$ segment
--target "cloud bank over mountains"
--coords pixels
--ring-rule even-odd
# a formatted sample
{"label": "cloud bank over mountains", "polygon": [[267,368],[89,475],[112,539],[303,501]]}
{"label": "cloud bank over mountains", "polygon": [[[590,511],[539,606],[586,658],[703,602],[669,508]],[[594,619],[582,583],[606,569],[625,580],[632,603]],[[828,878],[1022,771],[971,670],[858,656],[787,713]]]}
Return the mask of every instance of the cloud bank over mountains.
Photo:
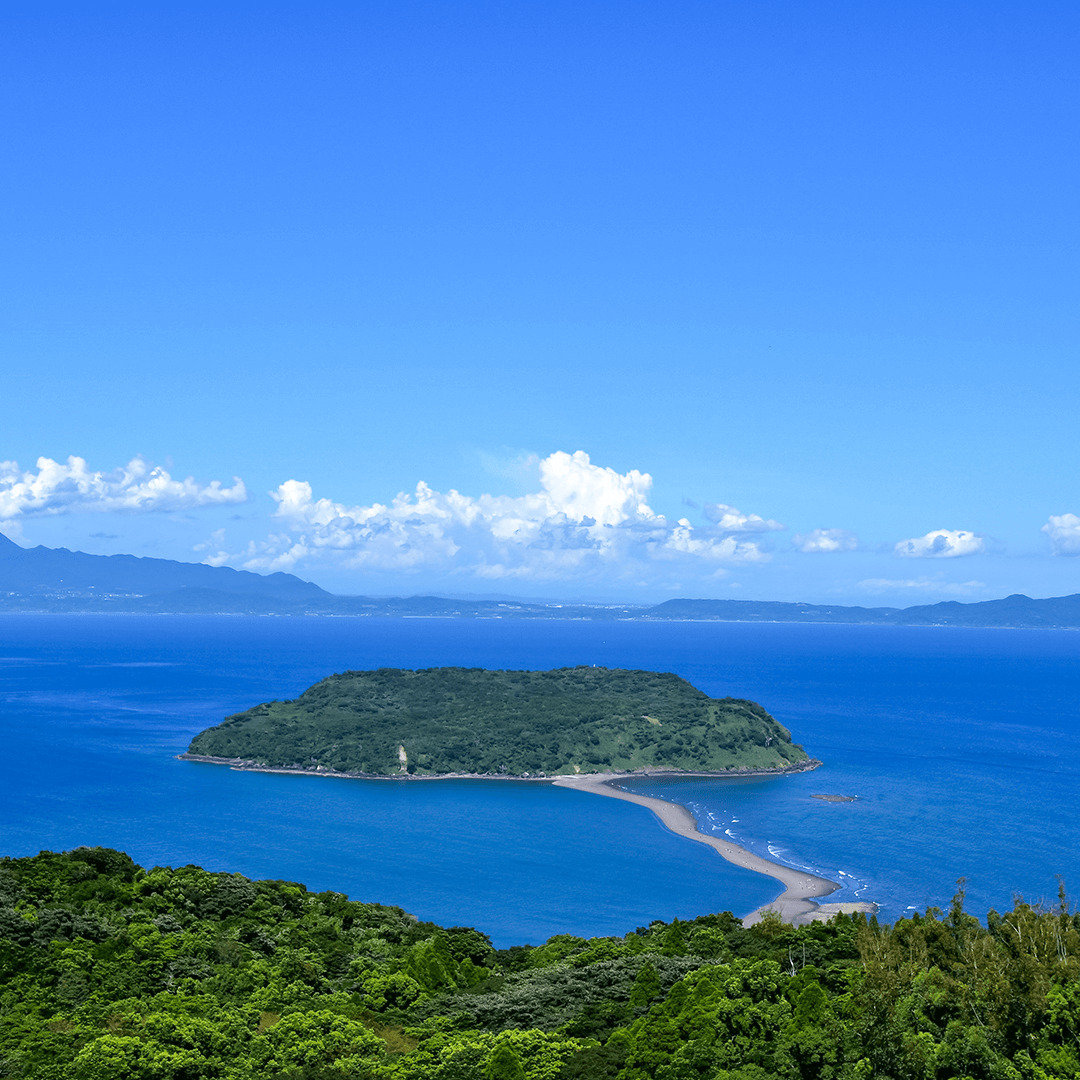
{"label": "cloud bank over mountains", "polygon": [[[491,475],[511,480],[522,494],[467,494],[455,488],[440,492],[423,480],[391,500],[351,503],[318,493],[307,480],[288,479],[269,492],[270,499],[250,500],[244,481],[179,479],[140,456],[113,470],[93,470],[82,457],[38,458],[35,469],[21,469],[15,461],[0,462],[0,530],[20,540],[31,531],[77,546],[80,514],[95,516],[82,534],[87,540],[110,540],[115,551],[135,551],[136,519],[145,517],[143,552],[184,559],[191,552],[208,564],[268,572],[283,570],[334,581],[339,591],[473,588],[535,584],[555,595],[603,585],[612,597],[642,588],[713,596],[721,579],[727,588],[802,590],[814,580],[848,595],[899,595],[916,591],[943,596],[975,595],[998,586],[974,580],[952,580],[945,561],[979,555],[980,575],[994,576],[989,559],[1004,552],[1001,544],[971,530],[942,528],[896,542],[864,541],[845,528],[816,528],[776,540],[787,528],[783,522],[721,502],[681,500],[695,520],[655,509],[653,476],[636,468],[623,472],[593,462],[586,451],[521,457],[511,471],[490,468]],[[1041,528],[1041,552],[1018,553],[1050,566],[1047,555],[1080,556],[1080,515],[1052,514]],[[932,576],[895,574],[896,560],[936,560],[943,570]],[[164,547],[184,529],[192,536],[182,547]],[[160,514],[172,515],[166,531],[148,521]],[[248,502],[242,517],[234,508]]]}
{"label": "cloud bank over mountains", "polygon": [[37,471],[21,470],[15,461],[0,462],[0,520],[10,520],[25,516],[76,513],[174,511],[206,506],[245,503],[248,494],[242,481],[235,477],[231,488],[216,480],[202,486],[191,477],[175,481],[164,468],[152,466],[139,456],[125,466],[108,473],[90,470],[82,457],[69,456],[64,464],[44,456],[37,459]]}
{"label": "cloud bank over mountains", "polygon": [[970,580],[965,582],[949,581],[940,575],[903,579],[879,578],[865,579],[859,582],[859,587],[872,594],[878,594],[904,592],[920,592],[952,597],[971,598],[986,590],[986,583],[976,580]]}
{"label": "cloud bank over mountains", "polygon": [[587,453],[558,451],[538,462],[539,490],[522,496],[466,495],[454,490],[438,493],[421,480],[413,493],[401,493],[391,503],[351,506],[315,496],[309,483],[290,479],[272,493],[283,532],[250,547],[242,564],[250,570],[290,570],[302,561],[333,558],[354,568],[403,571],[434,568],[467,573],[485,579],[526,578],[555,580],[585,572],[637,573],[645,563],[693,562],[722,573],[724,565],[760,561],[769,557],[754,535],[784,528],[781,524],[719,503],[706,508],[707,526],[695,527],[686,517],[673,521],[649,507],[652,477],[635,469],[625,473],[593,464]]}

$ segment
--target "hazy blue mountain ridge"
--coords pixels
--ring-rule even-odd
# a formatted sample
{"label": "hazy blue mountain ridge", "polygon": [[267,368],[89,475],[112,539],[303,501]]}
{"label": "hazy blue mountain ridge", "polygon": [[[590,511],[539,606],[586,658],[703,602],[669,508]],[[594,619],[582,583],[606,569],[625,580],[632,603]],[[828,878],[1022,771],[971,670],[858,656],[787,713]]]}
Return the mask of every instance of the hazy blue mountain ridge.
{"label": "hazy blue mountain ridge", "polygon": [[[26,549],[0,534],[0,602],[9,609],[34,606],[36,610],[80,610],[80,603],[95,611],[109,605],[117,610],[139,610],[145,606],[130,601],[170,596],[177,610],[206,610],[207,603],[216,610],[230,610],[239,596],[270,603],[287,601],[300,606],[332,597],[317,585],[283,572],[266,575],[224,567],[123,554],[104,556],[42,546]],[[157,611],[173,609],[152,604],[148,606]]]}
{"label": "hazy blue mountain ridge", "polygon": [[104,556],[48,547],[23,548],[0,533],[0,611],[240,614],[296,614],[398,616],[449,618],[506,618],[616,620],[692,620],[749,622],[792,622],[1028,628],[1080,628],[1080,594],[1036,600],[1018,593],[1001,599],[967,603],[952,601],[903,608],[826,605],[795,602],[677,598],[650,607],[627,604],[558,604],[526,600],[457,599],[433,596],[392,597],[338,596],[288,573],[259,574],[232,568],[123,554]]}
{"label": "hazy blue mountain ridge", "polygon": [[1080,627],[1080,594],[1036,600],[1019,593],[1002,599],[967,603],[952,601],[902,608],[868,608],[852,606],[737,600],[673,599],[641,612],[641,618],[683,620],[818,622],[896,625],[942,625],[990,627]]}

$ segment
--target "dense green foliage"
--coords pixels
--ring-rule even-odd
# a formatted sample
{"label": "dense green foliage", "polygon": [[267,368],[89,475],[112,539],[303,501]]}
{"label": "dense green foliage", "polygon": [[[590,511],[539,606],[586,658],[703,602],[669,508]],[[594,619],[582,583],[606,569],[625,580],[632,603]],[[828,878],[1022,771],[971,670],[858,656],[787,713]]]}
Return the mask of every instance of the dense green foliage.
{"label": "dense green foliage", "polygon": [[385,775],[416,774],[549,775],[649,768],[709,771],[782,768],[808,760],[787,731],[758,704],[738,699],[713,699],[673,674],[577,666],[553,671],[496,671],[456,668],[346,672],[321,681],[294,700],[269,702],[231,717],[196,736],[189,749],[193,754],[248,760],[271,766]]}
{"label": "dense green foliage", "polygon": [[399,909],[349,901],[339,894],[188,868],[142,870],[120,852],[87,849],[0,861],[0,1076],[52,1080],[529,1080],[965,1080],[1062,1080],[1080,1075],[1080,922],[1063,904],[1045,911],[1020,903],[1005,917],[991,913],[986,927],[963,912],[961,894],[946,917],[934,910],[885,928],[858,915],[794,930],[773,918],[746,929],[730,913],[640,928],[620,938],[555,937],[543,945],[496,951],[478,931],[419,922]]}

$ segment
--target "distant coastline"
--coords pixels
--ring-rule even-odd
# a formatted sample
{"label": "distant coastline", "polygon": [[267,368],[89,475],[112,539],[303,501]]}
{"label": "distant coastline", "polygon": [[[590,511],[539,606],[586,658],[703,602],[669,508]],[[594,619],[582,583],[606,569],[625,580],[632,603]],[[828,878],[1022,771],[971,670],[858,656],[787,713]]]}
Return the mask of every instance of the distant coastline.
{"label": "distant coastline", "polygon": [[488,774],[447,774],[418,776],[405,773],[396,776],[337,772],[323,768],[303,769],[265,766],[250,760],[185,753],[177,755],[178,760],[229,767],[234,770],[300,776],[391,782],[434,782],[450,780],[476,780],[548,784],[635,803],[651,810],[666,828],[678,835],[710,846],[725,860],[744,869],[770,877],[782,886],[782,891],[775,899],[753,911],[743,919],[744,924],[751,925],[761,920],[768,911],[776,912],[784,922],[799,926],[814,921],[826,921],[837,913],[876,912],[876,904],[869,902],[819,903],[818,899],[837,891],[841,886],[830,879],[788,867],[758,856],[727,838],[719,838],[703,833],[691,811],[681,804],[625,791],[616,785],[634,779],[658,780],[696,777],[704,779],[737,779],[781,776],[806,772],[817,768],[822,762],[816,759],[777,769],[734,769],[723,772],[686,772],[678,770],[652,769],[620,773],[606,772],[556,776],[504,776]]}
{"label": "distant coastline", "polygon": [[104,556],[41,546],[27,550],[0,533],[0,613],[45,614],[95,613],[448,618],[606,621],[784,623],[952,627],[1080,629],[1080,594],[1035,599],[1018,593],[997,599],[971,602],[947,601],[904,608],[735,599],[674,598],[658,603],[609,602],[605,603],[560,602],[515,598],[493,599],[422,595],[390,597],[336,595],[290,574],[279,572],[267,575],[220,566],[122,554]]}

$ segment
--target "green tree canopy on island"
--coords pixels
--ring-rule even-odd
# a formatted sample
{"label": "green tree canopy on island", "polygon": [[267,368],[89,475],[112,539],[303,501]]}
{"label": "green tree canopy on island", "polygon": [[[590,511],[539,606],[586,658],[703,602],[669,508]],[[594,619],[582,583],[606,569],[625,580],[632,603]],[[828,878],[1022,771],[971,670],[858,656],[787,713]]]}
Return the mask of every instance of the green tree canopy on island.
{"label": "green tree canopy on island", "polygon": [[195,736],[188,751],[193,754],[250,761],[267,766],[384,775],[475,774],[497,776],[550,775],[655,769],[717,772],[741,769],[783,769],[808,761],[806,753],[791,741],[791,733],[756,703],[734,698],[713,699],[675,674],[576,666],[549,671],[494,671],[476,668],[388,669],[344,672],[320,681],[294,700],[263,703]]}

